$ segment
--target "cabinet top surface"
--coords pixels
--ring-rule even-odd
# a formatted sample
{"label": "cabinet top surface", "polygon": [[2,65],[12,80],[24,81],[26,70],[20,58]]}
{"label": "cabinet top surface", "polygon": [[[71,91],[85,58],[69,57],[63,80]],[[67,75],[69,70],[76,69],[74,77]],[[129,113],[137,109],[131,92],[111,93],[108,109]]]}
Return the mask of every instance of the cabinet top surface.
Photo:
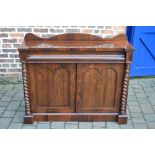
{"label": "cabinet top surface", "polygon": [[25,36],[23,44],[18,48],[19,52],[26,51],[46,51],[44,50],[53,51],[98,51],[123,51],[129,52],[128,51],[132,52],[133,51],[133,47],[131,45],[128,41],[126,35],[119,35],[112,38],[102,38],[94,35],[78,33],[69,33],[57,35],[50,38],[41,38],[33,34],[29,33],[25,35]]}

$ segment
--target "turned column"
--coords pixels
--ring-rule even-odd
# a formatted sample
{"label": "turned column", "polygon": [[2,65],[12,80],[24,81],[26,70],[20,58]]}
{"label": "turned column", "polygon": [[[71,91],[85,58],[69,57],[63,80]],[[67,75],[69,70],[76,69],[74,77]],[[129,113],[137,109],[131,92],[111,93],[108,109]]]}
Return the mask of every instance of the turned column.
{"label": "turned column", "polygon": [[28,124],[33,122],[33,116],[31,114],[30,98],[29,91],[28,82],[28,78],[26,66],[26,63],[22,63],[22,68],[23,82],[24,91],[25,105],[25,110],[24,123],[27,123]]}
{"label": "turned column", "polygon": [[129,77],[130,69],[130,65],[128,62],[126,65],[124,78],[123,85],[122,95],[121,108],[121,115],[125,115],[126,113],[126,106],[127,102],[128,90]]}
{"label": "turned column", "polygon": [[126,108],[127,104],[128,89],[129,79],[130,67],[130,63],[126,63],[124,76],[122,89],[121,104],[120,111],[120,115],[118,117],[118,123],[122,124],[126,124],[127,122]]}
{"label": "turned column", "polygon": [[31,115],[30,104],[29,95],[28,86],[28,82],[27,78],[28,80],[27,75],[26,65],[24,62],[22,65],[23,82],[24,90],[25,101],[25,105],[26,115]]}

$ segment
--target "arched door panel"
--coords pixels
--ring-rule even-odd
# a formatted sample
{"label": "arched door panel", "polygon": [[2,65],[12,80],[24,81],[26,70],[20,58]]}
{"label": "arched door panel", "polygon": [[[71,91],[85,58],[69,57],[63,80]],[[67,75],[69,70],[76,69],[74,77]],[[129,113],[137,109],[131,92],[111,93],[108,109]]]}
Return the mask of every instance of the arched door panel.
{"label": "arched door panel", "polygon": [[78,112],[118,112],[119,110],[119,106],[121,93],[122,75],[124,65],[122,64],[79,64],[77,66],[77,104],[76,108]]}
{"label": "arched door panel", "polygon": [[30,84],[31,96],[31,102],[34,102],[32,109],[35,113],[35,111],[40,112],[74,112],[75,110],[75,78],[76,80],[75,73],[76,75],[75,65],[71,64],[39,64],[35,65],[31,64],[29,68],[30,72],[31,72],[30,77],[30,82],[35,81]]}

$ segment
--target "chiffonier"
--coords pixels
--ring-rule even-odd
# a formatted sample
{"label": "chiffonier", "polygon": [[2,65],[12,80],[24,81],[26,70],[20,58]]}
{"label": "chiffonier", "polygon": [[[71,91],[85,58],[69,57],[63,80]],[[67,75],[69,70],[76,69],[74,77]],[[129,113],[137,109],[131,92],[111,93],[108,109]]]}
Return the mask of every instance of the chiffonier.
{"label": "chiffonier", "polygon": [[29,33],[25,35],[23,44],[18,49],[22,66],[23,81],[25,100],[25,110],[24,123],[30,124],[36,121],[116,121],[121,124],[127,123],[126,106],[127,100],[130,65],[132,61],[133,52],[133,48],[127,40],[126,36],[122,34],[111,38],[102,38],[94,35],[78,33],[70,33],[57,35],[49,38],[41,38],[33,34]]}

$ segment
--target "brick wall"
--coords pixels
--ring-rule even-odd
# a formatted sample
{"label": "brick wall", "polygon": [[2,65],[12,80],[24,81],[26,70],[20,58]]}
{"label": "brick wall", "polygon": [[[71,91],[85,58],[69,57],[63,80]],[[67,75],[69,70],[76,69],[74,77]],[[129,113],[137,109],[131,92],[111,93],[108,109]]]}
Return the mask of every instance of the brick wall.
{"label": "brick wall", "polygon": [[29,32],[33,33],[41,37],[50,37],[57,34],[66,33],[85,33],[94,34],[103,37],[108,37],[122,33],[125,33],[126,27],[124,26],[26,26],[13,26],[7,27],[9,26],[5,27],[0,27],[0,79],[10,80],[20,80],[21,78],[21,66],[17,49],[22,42],[25,34]]}

